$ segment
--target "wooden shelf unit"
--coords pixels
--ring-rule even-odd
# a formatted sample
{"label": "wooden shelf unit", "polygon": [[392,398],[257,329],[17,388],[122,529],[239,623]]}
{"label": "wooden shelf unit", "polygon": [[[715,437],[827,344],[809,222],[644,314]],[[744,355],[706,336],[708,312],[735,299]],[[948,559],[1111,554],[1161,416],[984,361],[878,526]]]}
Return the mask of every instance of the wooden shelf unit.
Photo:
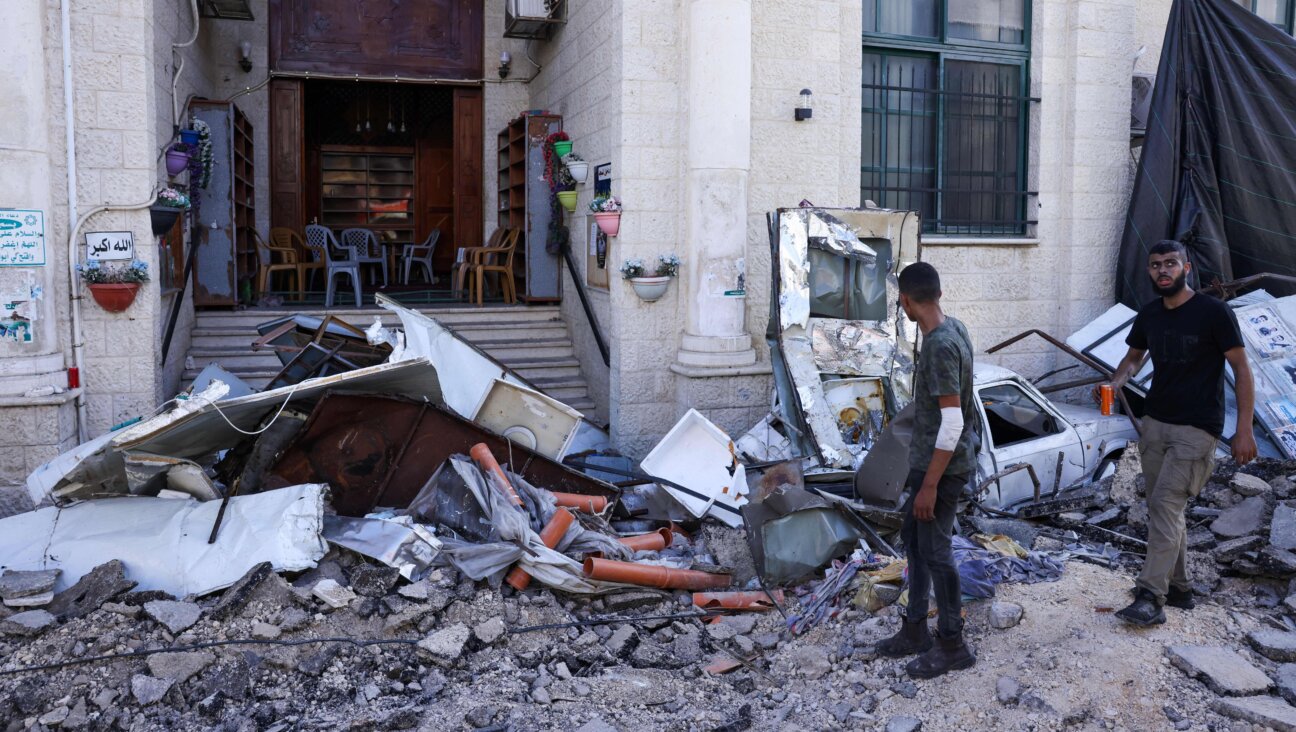
{"label": "wooden shelf unit", "polygon": [[321,146],[320,151],[320,223],[339,232],[347,228],[366,228],[372,230],[383,244],[399,246],[414,242],[415,180],[415,148],[347,146]]}
{"label": "wooden shelf unit", "polygon": [[238,107],[230,101],[195,99],[189,103],[190,115],[207,123],[211,129],[212,169],[208,187],[200,192],[200,220],[194,222],[190,245],[199,247],[193,272],[194,304],[199,307],[233,307],[240,304],[242,294],[255,288],[242,286],[244,282],[254,282],[259,269],[258,253],[247,229],[256,226],[255,207],[255,156],[253,127]]}
{"label": "wooden shelf unit", "polygon": [[560,257],[544,251],[552,213],[550,201],[551,193],[544,179],[544,142],[549,135],[562,129],[561,115],[526,113],[515,119],[497,135],[497,159],[498,183],[497,226],[522,230],[514,260],[515,284],[519,298],[528,302],[555,302],[561,300],[561,280]]}

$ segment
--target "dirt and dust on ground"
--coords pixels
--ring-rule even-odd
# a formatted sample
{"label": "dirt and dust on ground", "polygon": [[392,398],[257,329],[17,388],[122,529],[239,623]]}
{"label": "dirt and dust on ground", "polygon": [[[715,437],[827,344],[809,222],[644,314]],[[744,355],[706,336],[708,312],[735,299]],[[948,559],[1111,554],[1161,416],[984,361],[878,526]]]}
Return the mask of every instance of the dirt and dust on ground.
{"label": "dirt and dust on ground", "polygon": [[[78,585],[72,597],[57,596],[38,614],[22,606],[0,609],[0,730],[219,730],[233,732],[308,730],[627,730],[651,727],[684,730],[1054,730],[1071,729],[1296,730],[1286,699],[1296,699],[1296,629],[1282,553],[1296,465],[1264,462],[1245,468],[1255,480],[1239,480],[1225,463],[1189,510],[1197,607],[1190,611],[1167,608],[1168,623],[1142,630],[1120,622],[1111,612],[1127,603],[1139,556],[1073,558],[1058,581],[999,585],[994,598],[967,603],[968,639],[980,659],[975,667],[926,682],[908,679],[903,660],[878,658],[872,646],[898,628],[900,608],[892,603],[871,614],[850,604],[854,585],[845,590],[832,616],[793,637],[780,610],[742,612],[704,623],[689,593],[641,589],[589,599],[566,597],[536,585],[524,592],[468,580],[447,566],[412,584],[391,568],[334,547],[314,570],[280,576],[263,564],[226,591],[203,599],[129,590],[118,563],[107,563]],[[1140,537],[1137,461],[1129,458],[1085,516],[1055,517],[1036,548],[1061,550],[1071,529],[1095,519],[1132,540]],[[741,564],[742,531],[710,526],[698,537],[723,564]],[[814,582],[786,591],[782,611],[794,616],[810,601]],[[29,591],[0,584],[18,599]]]}

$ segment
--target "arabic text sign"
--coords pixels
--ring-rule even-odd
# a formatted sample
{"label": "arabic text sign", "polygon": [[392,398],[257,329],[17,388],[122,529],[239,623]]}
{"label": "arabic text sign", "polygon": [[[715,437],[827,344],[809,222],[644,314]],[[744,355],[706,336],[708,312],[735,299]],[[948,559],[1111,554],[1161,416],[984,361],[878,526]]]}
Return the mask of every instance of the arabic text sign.
{"label": "arabic text sign", "polygon": [[90,232],[85,235],[87,250],[87,260],[109,261],[114,260],[130,260],[134,258],[133,232],[125,232]]}
{"label": "arabic text sign", "polygon": [[0,209],[0,266],[34,266],[46,264],[44,222],[43,210]]}

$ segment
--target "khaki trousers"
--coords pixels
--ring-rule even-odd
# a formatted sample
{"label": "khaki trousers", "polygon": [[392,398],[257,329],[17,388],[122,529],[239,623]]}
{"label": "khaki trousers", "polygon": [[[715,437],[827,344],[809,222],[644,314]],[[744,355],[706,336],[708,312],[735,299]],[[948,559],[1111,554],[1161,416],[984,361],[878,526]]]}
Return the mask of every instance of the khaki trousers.
{"label": "khaki trousers", "polygon": [[1186,566],[1187,545],[1185,511],[1188,500],[1199,493],[1212,472],[1217,438],[1196,427],[1167,424],[1148,417],[1142,421],[1143,433],[1139,444],[1148,510],[1148,544],[1145,562],[1136,584],[1155,595],[1158,602],[1164,604],[1170,586],[1182,590],[1190,589]]}

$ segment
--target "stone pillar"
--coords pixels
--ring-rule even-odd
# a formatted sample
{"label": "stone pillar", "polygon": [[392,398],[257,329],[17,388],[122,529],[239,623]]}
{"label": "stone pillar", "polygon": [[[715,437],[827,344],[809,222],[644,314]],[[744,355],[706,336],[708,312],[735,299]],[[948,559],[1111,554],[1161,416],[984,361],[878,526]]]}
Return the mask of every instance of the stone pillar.
{"label": "stone pillar", "polygon": [[684,215],[687,222],[683,275],[688,317],[676,365],[684,370],[737,368],[754,364],[756,356],[745,326],[745,298],[732,294],[744,287],[751,135],[752,29],[750,0],[688,0],[687,177]]}
{"label": "stone pillar", "polygon": [[0,75],[0,98],[5,100],[5,113],[0,116],[0,208],[28,209],[43,212],[45,240],[44,266],[0,266],[0,294],[28,293],[29,284],[40,288],[41,297],[29,311],[34,317],[32,343],[22,343],[0,338],[0,398],[18,396],[37,386],[55,382],[65,384],[64,361],[54,315],[53,300],[61,290],[57,285],[68,277],[57,234],[64,229],[51,202],[51,179],[48,90],[46,82],[45,3],[20,2],[6,8],[5,22],[0,25],[0,47],[5,49],[6,72]]}

